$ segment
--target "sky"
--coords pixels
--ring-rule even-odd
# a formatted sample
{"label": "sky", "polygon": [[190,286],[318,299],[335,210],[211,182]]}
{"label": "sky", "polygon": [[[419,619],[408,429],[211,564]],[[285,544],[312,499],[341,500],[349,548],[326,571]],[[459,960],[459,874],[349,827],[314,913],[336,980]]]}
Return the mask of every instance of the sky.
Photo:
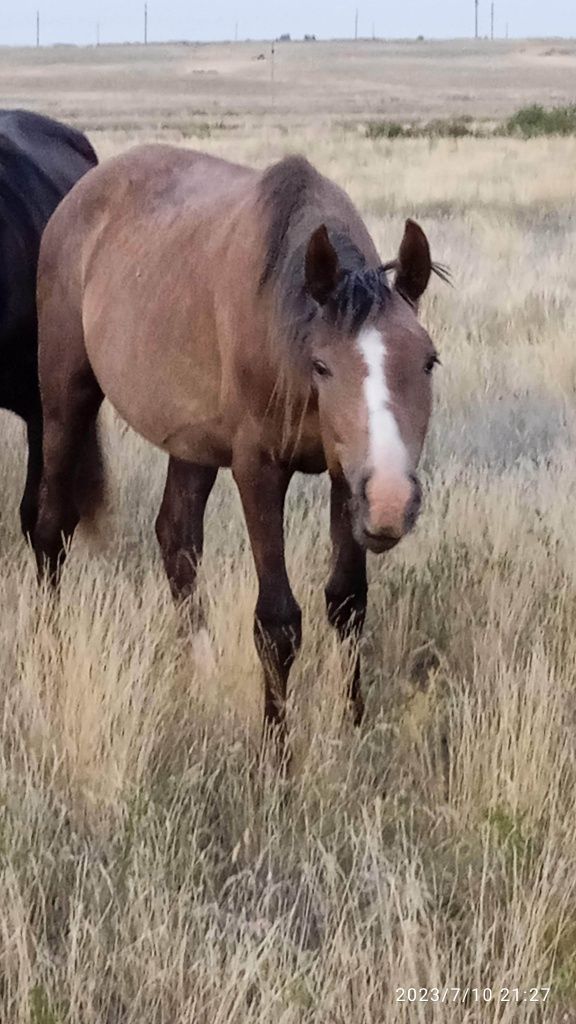
{"label": "sky", "polygon": [[[422,35],[428,38],[445,38],[471,36],[474,30],[474,0],[311,0],[149,0],[149,38],[153,40],[186,39],[207,41],[234,38],[237,23],[239,38],[269,39],[290,32],[294,39],[311,32],[320,38],[351,37],[354,32],[355,9],[358,5],[360,35],[400,38]],[[95,42],[98,22],[103,43],[138,40],[142,37],[144,0],[21,0],[21,2],[0,5],[0,45],[26,45],[35,42],[37,7],[41,15],[41,40],[47,44],[58,42],[83,44]],[[507,23],[511,37],[544,36],[576,36],[576,0],[495,0],[496,35],[504,37]],[[480,0],[480,34],[488,34],[490,22],[490,0]]]}

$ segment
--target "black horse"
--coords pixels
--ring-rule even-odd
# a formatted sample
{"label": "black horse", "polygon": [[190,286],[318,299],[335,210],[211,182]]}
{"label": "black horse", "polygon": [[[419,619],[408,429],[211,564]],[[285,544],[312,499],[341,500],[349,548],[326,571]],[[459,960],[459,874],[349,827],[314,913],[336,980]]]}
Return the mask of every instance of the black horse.
{"label": "black horse", "polygon": [[40,241],[45,226],[56,207],[81,176],[98,163],[96,154],[85,136],[77,130],[46,117],[27,111],[0,111],[0,407],[16,413],[26,422],[29,453],[26,486],[20,509],[22,530],[26,536],[31,535],[37,516],[37,497],[42,467],[42,419],[37,370],[36,274]]}

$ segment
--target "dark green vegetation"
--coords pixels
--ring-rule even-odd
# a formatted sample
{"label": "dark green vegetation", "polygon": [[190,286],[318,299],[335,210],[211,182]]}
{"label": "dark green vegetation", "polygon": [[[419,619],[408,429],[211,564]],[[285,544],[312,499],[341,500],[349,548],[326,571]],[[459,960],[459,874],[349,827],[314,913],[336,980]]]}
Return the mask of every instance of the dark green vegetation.
{"label": "dark green vegetation", "polygon": [[544,136],[567,136],[576,135],[576,105],[548,108],[535,104],[520,109],[504,122],[496,125],[485,122],[476,122],[469,116],[433,120],[425,123],[404,124],[388,120],[368,122],[365,128],[366,137],[370,139],[427,138],[484,138],[494,136],[518,137],[527,139]]}
{"label": "dark green vegetation", "polygon": [[565,136],[576,135],[576,105],[546,109],[540,105],[533,105],[521,109],[506,122],[504,134],[526,138],[532,138],[542,136]]}

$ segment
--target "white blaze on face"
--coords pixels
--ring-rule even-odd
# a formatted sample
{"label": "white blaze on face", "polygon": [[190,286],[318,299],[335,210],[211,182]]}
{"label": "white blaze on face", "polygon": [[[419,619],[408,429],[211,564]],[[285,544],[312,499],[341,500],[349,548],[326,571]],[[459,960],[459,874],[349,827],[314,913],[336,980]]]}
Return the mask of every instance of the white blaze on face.
{"label": "white blaze on face", "polygon": [[369,464],[367,468],[369,473],[378,475],[382,473],[387,477],[405,476],[408,468],[408,459],[406,449],[399,430],[397,421],[391,407],[391,398],[386,377],[386,360],[387,354],[384,339],[380,331],[373,327],[364,329],[359,335],[357,343],[367,369],[364,385],[364,396],[366,401],[369,439]]}
{"label": "white blaze on face", "polygon": [[363,385],[367,416],[368,436],[367,460],[364,470],[367,477],[366,491],[367,505],[365,516],[364,529],[373,534],[385,534],[399,541],[406,531],[406,513],[412,494],[412,485],[410,480],[408,454],[400,433],[397,421],[391,406],[391,397],[386,374],[387,351],[382,333],[372,327],[362,331],[358,338],[358,346],[366,366],[366,374]]}

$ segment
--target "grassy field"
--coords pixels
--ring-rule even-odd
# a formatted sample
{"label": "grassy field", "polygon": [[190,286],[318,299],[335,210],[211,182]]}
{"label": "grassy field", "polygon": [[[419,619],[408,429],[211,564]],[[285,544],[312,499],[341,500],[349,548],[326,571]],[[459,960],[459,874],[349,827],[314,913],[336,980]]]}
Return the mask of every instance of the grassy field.
{"label": "grassy field", "polygon": [[422,118],[458,114],[490,118],[503,116],[528,103],[538,102],[550,105],[573,102],[576,89],[576,42],[559,40],[485,43],[466,40],[441,43],[380,41],[276,44],[273,76],[269,42],[250,42],[238,44],[119,46],[14,50],[0,48],[0,93],[3,104],[34,106],[94,128],[185,128],[222,122],[233,130],[239,118],[266,124],[322,123],[342,119],[356,120],[366,117]]}
{"label": "grassy field", "polygon": [[[576,139],[367,140],[362,118],[389,115],[376,75],[383,55],[385,88],[403,95],[399,115],[414,118],[443,114],[498,118],[525,102],[561,102],[576,84],[576,46],[562,43],[397,45],[363,44],[340,64],[351,45],[287,47],[285,60],[304,74],[285,73],[272,110],[248,46],[0,53],[3,101],[46,109],[87,125],[103,158],[138,140],[165,138],[259,165],[298,149],[347,188],[363,212],[385,259],[394,256],[406,215],[416,217],[428,232],[436,259],[451,265],[455,289],[434,282],[421,314],[441,353],[434,424],[425,459],[426,508],[416,533],[390,557],[370,560],[371,596],[364,646],[368,717],[358,733],[343,718],[344,662],[324,618],[322,592],[329,557],[325,481],[294,482],[287,523],[289,567],[305,621],[305,646],[292,678],[293,775],[283,782],[258,750],[261,692],[251,636],[255,581],[237,497],[224,474],[209,505],[203,594],[208,614],[208,635],[193,642],[170,601],[152,531],[166,463],[105,410],[105,432],[111,480],[110,508],[97,541],[75,540],[58,601],[37,590],[31,556],[19,537],[16,514],[24,472],[23,430],[8,414],[0,413],[0,680],[0,1019],[3,1024],[362,1024],[510,1022],[558,1024],[576,1021],[576,558],[573,541],[576,504]],[[493,1002],[397,1003],[397,988],[493,989]],[[500,1001],[500,992],[551,986],[547,1003]]]}

